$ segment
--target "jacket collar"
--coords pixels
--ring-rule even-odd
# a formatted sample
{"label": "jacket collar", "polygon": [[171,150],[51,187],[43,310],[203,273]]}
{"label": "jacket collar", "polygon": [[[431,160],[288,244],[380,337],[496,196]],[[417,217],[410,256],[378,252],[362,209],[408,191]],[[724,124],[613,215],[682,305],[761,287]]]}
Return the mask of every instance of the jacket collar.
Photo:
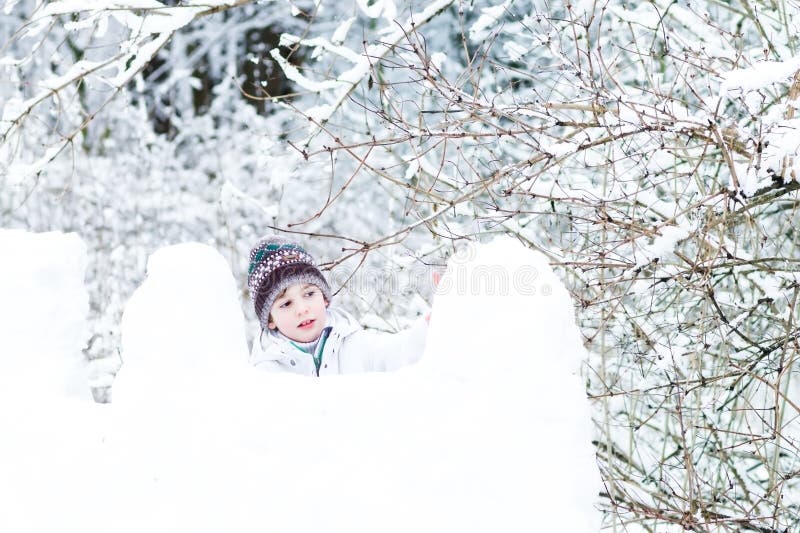
{"label": "jacket collar", "polygon": [[[346,337],[355,332],[363,329],[353,316],[343,310],[333,307],[328,307],[326,315],[327,320],[326,328],[331,327],[331,334],[335,334],[340,337]],[[290,339],[276,330],[267,330],[262,332],[260,339],[262,346],[266,348],[270,344],[282,347],[284,350],[289,348],[296,349],[298,343]],[[316,344],[318,339],[307,344]]]}

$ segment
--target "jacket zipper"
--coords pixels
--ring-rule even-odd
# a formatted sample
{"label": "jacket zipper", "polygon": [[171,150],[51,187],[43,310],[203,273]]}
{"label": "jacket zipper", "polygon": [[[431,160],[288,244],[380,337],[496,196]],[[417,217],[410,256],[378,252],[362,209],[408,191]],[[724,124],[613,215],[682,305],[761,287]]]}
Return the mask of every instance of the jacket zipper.
{"label": "jacket zipper", "polygon": [[[324,349],[332,328],[328,327],[323,330],[320,339],[318,343],[314,354],[312,354],[312,359],[314,363],[316,371],[316,376],[319,377],[320,370],[322,365]],[[316,356],[318,353],[319,359],[318,365]]]}

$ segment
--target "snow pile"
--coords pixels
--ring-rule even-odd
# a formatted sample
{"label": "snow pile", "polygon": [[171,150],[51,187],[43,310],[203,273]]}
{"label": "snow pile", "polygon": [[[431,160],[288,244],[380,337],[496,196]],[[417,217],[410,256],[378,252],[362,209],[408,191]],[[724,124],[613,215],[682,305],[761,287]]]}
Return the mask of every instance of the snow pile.
{"label": "snow pile", "polygon": [[230,531],[243,532],[260,530],[267,519],[260,510],[263,506],[261,485],[269,482],[269,473],[257,470],[259,457],[250,457],[245,447],[262,431],[258,418],[262,405],[249,404],[260,391],[253,379],[258,373],[248,367],[243,314],[237,296],[237,288],[225,258],[208,246],[191,243],[160,249],[149,258],[146,279],[127,303],[122,320],[123,365],[112,386],[112,414],[105,442],[105,459],[117,487],[124,487],[126,499],[109,501],[105,506],[108,530],[117,532]]}
{"label": "snow pile", "polygon": [[[593,505],[601,486],[590,435],[590,411],[578,370],[585,356],[570,297],[542,254],[528,250],[508,237],[483,246],[467,248],[451,259],[446,276],[441,280],[434,307],[424,360],[418,365],[432,374],[430,381],[448,396],[444,404],[435,396],[429,400],[435,411],[444,406],[438,415],[450,418],[456,433],[442,436],[458,447],[458,432],[470,431],[466,457],[480,458],[474,468],[479,471],[458,481],[477,489],[470,504],[479,508],[486,527],[472,530],[533,531],[596,531],[600,524]],[[499,527],[498,516],[505,516],[508,522]]]}
{"label": "snow pile", "polygon": [[[14,510],[0,516],[0,530],[27,531],[62,530],[133,532],[211,531],[356,532],[598,531],[600,520],[594,505],[600,485],[589,434],[590,421],[584,391],[574,371],[583,355],[568,296],[542,257],[509,240],[466,250],[452,261],[434,303],[428,347],[422,363],[391,374],[368,374],[317,379],[261,372],[247,367],[243,315],[238,307],[235,283],[223,259],[209,247],[191,244],[162,249],[148,263],[148,277],[130,301],[123,318],[123,367],[116,386],[101,449],[82,459],[81,498],[69,498],[71,514],[60,512],[47,528],[48,513],[41,513],[33,526]],[[75,479],[74,470],[57,464],[50,474],[60,487]],[[47,509],[52,502],[30,496],[32,503]]]}
{"label": "snow pile", "polygon": [[57,398],[71,396],[90,400],[90,395],[81,352],[88,339],[87,319],[88,307],[88,294],[83,283],[87,259],[85,245],[77,235],[56,233],[31,234],[20,230],[0,230],[0,309],[0,400],[14,396],[18,401],[37,400],[45,396]]}
{"label": "snow pile", "polygon": [[121,324],[124,363],[113,384],[113,401],[115,405],[139,404],[142,400],[171,404],[174,395],[198,394],[207,398],[210,391],[196,390],[208,380],[218,380],[218,373],[237,366],[246,367],[246,345],[244,323],[235,282],[225,259],[208,246],[191,243],[160,249],[150,257],[147,268],[148,276],[126,305]]}
{"label": "snow pile", "polygon": [[20,231],[0,230],[0,329],[0,476],[0,531],[62,531],[75,530],[60,525],[87,523],[84,487],[99,487],[87,470],[97,456],[102,426],[102,407],[92,403],[82,361],[81,351],[87,340],[88,295],[83,283],[87,252],[80,238],[73,234],[50,233],[32,234]]}

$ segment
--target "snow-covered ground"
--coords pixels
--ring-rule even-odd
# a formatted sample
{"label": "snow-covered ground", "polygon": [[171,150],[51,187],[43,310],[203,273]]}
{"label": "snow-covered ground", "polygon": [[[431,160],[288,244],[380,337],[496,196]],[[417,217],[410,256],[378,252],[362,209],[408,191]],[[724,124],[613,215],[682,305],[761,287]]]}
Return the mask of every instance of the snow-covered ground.
{"label": "snow-covered ground", "polygon": [[0,393],[0,531],[163,532],[244,531],[519,532],[538,531],[591,532],[599,530],[600,516],[594,505],[601,485],[590,439],[590,414],[577,368],[584,355],[568,294],[541,256],[508,239],[466,249],[453,257],[435,298],[426,352],[421,363],[390,374],[368,374],[319,379],[260,372],[247,366],[243,317],[230,267],[215,250],[200,244],[182,244],[160,250],[149,259],[147,279],[127,304],[122,324],[124,365],[114,385],[112,405],[91,404],[88,393],[75,395],[85,382],[68,363],[79,355],[85,332],[86,298],[81,286],[85,252],[75,235],[0,232],[0,293],[2,389]]}

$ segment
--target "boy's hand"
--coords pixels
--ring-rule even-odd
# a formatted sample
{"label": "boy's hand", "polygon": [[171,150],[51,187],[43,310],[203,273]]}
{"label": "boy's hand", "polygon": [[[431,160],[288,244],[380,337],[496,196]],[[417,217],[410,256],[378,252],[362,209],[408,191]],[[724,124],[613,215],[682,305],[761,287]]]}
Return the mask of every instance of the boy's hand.
{"label": "boy's hand", "polygon": [[[441,279],[441,273],[437,271],[433,271],[432,276],[432,280],[434,292],[438,286],[439,283]],[[431,313],[430,311],[425,317],[425,319],[428,323],[430,321]]]}

